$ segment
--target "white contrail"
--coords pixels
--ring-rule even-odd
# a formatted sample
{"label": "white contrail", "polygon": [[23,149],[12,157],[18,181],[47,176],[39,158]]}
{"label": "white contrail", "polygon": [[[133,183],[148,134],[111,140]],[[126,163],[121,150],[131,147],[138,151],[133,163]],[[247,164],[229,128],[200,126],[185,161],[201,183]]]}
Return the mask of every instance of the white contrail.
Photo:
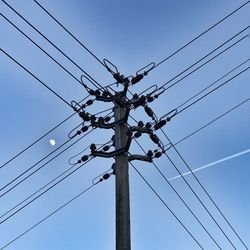
{"label": "white contrail", "polygon": [[[201,167],[197,168],[191,171],[194,172],[200,171],[204,169],[215,165],[228,160],[238,157],[245,154],[250,153],[250,149],[246,149],[248,150],[245,150],[235,154],[229,156],[213,162],[205,165]],[[182,177],[180,176],[185,176],[191,174],[190,170],[189,172],[186,172],[181,175],[179,175],[172,177],[168,179],[169,181]]]}

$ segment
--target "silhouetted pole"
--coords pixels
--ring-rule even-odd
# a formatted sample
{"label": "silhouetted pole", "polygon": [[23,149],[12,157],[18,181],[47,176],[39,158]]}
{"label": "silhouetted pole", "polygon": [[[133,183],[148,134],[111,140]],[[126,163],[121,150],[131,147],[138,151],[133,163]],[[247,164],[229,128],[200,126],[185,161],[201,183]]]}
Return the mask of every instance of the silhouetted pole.
{"label": "silhouetted pole", "polygon": [[[128,152],[119,155],[115,157],[115,176],[116,180],[115,182],[116,188],[115,186],[116,194],[116,250],[131,250],[130,235],[130,210],[129,187],[128,161]],[[115,129],[115,150],[119,149],[125,146],[127,142],[127,130],[128,128],[126,123],[122,123],[120,124],[116,124]],[[116,103],[114,112],[115,114],[115,121],[119,121],[120,119],[124,118],[125,114],[125,108],[120,107]]]}

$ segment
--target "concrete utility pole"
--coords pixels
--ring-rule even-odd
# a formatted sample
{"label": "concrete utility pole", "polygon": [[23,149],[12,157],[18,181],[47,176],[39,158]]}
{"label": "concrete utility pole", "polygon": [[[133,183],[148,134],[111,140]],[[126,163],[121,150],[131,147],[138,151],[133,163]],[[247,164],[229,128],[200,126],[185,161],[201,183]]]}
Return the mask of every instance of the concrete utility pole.
{"label": "concrete utility pole", "polygon": [[[123,153],[115,157],[115,174],[116,182],[115,180],[116,200],[116,250],[131,250],[130,233],[130,210],[129,187],[128,159],[128,151]],[[128,128],[126,122],[122,123],[117,123],[115,127],[115,149],[117,150],[126,146],[128,138],[127,134]],[[115,120],[116,122],[124,118],[126,109],[116,104],[114,112],[115,116]]]}

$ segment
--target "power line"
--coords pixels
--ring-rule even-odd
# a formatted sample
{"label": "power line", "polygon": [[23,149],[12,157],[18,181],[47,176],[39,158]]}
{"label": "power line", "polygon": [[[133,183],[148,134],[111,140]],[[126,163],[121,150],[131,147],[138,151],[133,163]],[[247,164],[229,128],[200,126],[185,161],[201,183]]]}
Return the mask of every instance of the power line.
{"label": "power line", "polygon": [[64,26],[63,26],[61,22],[56,19],[52,14],[41,5],[38,1],[34,0],[35,3],[51,17],[57,24],[61,27],[79,44],[91,55],[101,64],[106,68],[106,65],[92,52],[75,36]]}
{"label": "power line", "polygon": [[[11,214],[1,221],[0,220],[0,224],[4,223],[16,214],[18,213],[33,202],[39,198],[50,190],[57,185],[67,178],[82,167],[83,166],[87,164],[88,162],[92,160],[92,158],[86,161],[62,178],[46,189],[41,193],[32,199],[24,205]],[[71,169],[77,165],[75,164],[69,169]],[[58,177],[54,178],[57,179],[57,178]],[[68,172],[69,168],[67,171]]]}
{"label": "power line", "polygon": [[[189,211],[196,220],[204,230],[213,242],[215,243],[218,248],[222,250],[222,249],[218,243],[210,233],[204,225],[197,216],[188,205],[183,198],[174,187],[168,179],[159,168],[155,163],[153,160],[152,163],[158,172],[163,178],[174,192],[184,205]],[[135,138],[135,141],[137,144],[142,150],[146,155],[146,152],[143,147],[139,144],[139,143]]]}
{"label": "power line", "polygon": [[[3,192],[0,196],[0,198],[2,197],[18,186],[23,182],[29,178],[34,174],[40,170],[56,158],[67,150],[83,138],[92,132],[95,129],[92,129],[74,142],[68,146],[60,152],[53,157],[47,161],[42,165],[38,168],[29,174],[12,186],[7,190]],[[9,182],[0,189],[0,191],[4,190],[5,189],[19,179],[24,175],[30,171],[40,163],[58,150],[72,140],[72,139],[73,138],[69,139],[54,150],[41,159],[23,172]]]}
{"label": "power line", "polygon": [[202,93],[206,90],[208,89],[224,78],[229,75],[236,70],[248,62],[249,62],[249,59],[246,60],[240,64],[235,67],[231,70],[222,76],[218,79],[213,82],[206,87],[204,88],[200,91],[188,99],[177,107],[176,106],[177,111],[179,109],[187,103]]}
{"label": "power line", "polygon": [[[167,138],[171,145],[174,149],[183,162],[192,174],[195,179],[214,205],[221,215],[225,220],[230,227],[236,235],[238,238],[246,248],[247,249],[248,249],[243,241],[237,233],[236,231],[225,216],[214,200],[208,192],[204,186],[200,181],[196,175],[191,169],[187,162],[186,161],[177,149],[170,139],[163,130],[162,128],[161,130],[162,132],[166,138]],[[216,221],[217,220],[213,219],[216,224],[220,229],[223,234],[227,239],[234,249],[236,249],[235,245],[232,242],[224,231]],[[182,179],[184,180],[187,185],[191,187],[184,176],[181,173],[178,168],[176,168],[177,172],[181,175]],[[174,167],[175,165],[169,156],[164,152],[164,153],[172,164]],[[212,214],[208,211],[208,214],[209,212],[211,218],[213,218]],[[207,209],[205,206],[204,208],[207,210]],[[202,201],[201,202],[202,204]]]}
{"label": "power line", "polygon": [[[163,149],[163,153],[167,156],[168,159],[176,170],[181,176],[184,181],[194,195],[202,206],[220,230],[229,242],[234,248],[235,249],[236,249],[234,245],[225,232],[214,217],[202,201],[198,195],[195,191],[191,186],[184,176],[182,176],[180,171],[179,169],[169,156],[168,156],[164,150]],[[143,148],[138,142],[136,139],[135,140],[137,144],[142,150],[146,155],[146,151]],[[168,139],[172,146],[173,146],[175,150],[177,150],[173,144],[172,144],[170,140],[162,129],[161,130]],[[181,158],[184,162],[184,159],[178,154]],[[167,179],[166,177],[166,181],[169,182]]]}
{"label": "power line", "polygon": [[[187,139],[189,138],[203,129],[212,124],[221,118],[225,116],[241,106],[249,101],[250,101],[250,98],[248,98],[246,99],[230,109],[223,113],[207,123],[202,126],[196,130],[191,133],[187,135],[183,138],[174,143],[175,146]],[[169,143],[166,145],[164,146],[170,145],[170,143]]]}
{"label": "power line", "polygon": [[[183,76],[183,77],[176,81],[166,88],[164,88],[167,84],[174,80],[178,75],[179,77],[182,73],[186,72],[186,70],[190,68],[191,67],[189,67],[183,71],[179,74],[174,77],[159,87],[157,90],[158,92],[161,89],[163,89],[161,93],[161,94],[183,80],[187,77],[203,67],[204,66],[213,60],[218,57],[225,52],[231,48],[235,46],[242,41],[248,37],[248,35],[246,35],[244,36],[225,49],[220,52],[202,64],[187,74]],[[156,92],[156,90],[153,92],[152,93]]]}
{"label": "power line", "polygon": [[29,228],[12,240],[10,241],[2,247],[1,246],[1,250],[4,249],[13,243],[17,240],[21,238],[21,237],[25,235],[32,230],[45,221],[58,212],[75,200],[87,192],[91,189],[96,185],[102,181],[99,181],[94,184],[93,184],[81,192],[77,195],[75,196],[70,200],[62,205],[41,220],[39,221]]}
{"label": "power line", "polygon": [[173,211],[166,203],[162,198],[150,184],[145,178],[134,165],[134,164],[130,162],[131,165],[137,173],[142,179],[146,184],[153,192],[157,197],[169,211],[175,218],[185,230],[193,239],[200,248],[204,250],[204,249],[195,237],[184,224]]}
{"label": "power line", "polygon": [[80,65],[75,62],[65,53],[57,46],[52,42],[36,28],[26,19],[10,5],[4,0],[1,1],[4,3],[13,11],[23,20],[38,33],[48,42],[56,49],[62,54],[72,63],[79,69],[83,72],[90,78],[91,78],[94,83],[94,86],[98,88],[97,85],[101,88],[103,88],[100,84],[85,71],[83,69]]}
{"label": "power line", "polygon": [[209,92],[203,95],[196,100],[191,103],[180,110],[176,112],[178,113],[175,114],[179,114],[192,106],[212,93],[220,88],[234,79],[248,70],[249,70],[250,67],[248,67],[246,68],[226,81],[222,83],[213,89],[209,91]]}
{"label": "power line", "polygon": [[32,76],[38,81],[51,92],[65,103],[69,106],[71,107],[70,103],[67,101],[62,97],[58,94],[51,88],[36,76],[30,71],[21,64],[6,52],[2,49],[0,49],[3,53],[18,65],[28,73]]}
{"label": "power line", "polygon": [[82,82],[77,78],[70,72],[61,64],[55,59],[39,45],[27,35],[12,22],[5,16],[4,15],[0,13],[1,16],[10,24],[24,36],[38,48],[52,60],[66,72],[74,79],[83,86]]}
{"label": "power line", "polygon": [[250,1],[248,1],[246,2],[230,13],[226,16],[210,27],[203,32],[201,33],[190,41],[180,48],[158,63],[156,64],[154,68],[150,69],[148,72],[157,67],[161,64],[168,60],[175,55],[181,51],[192,43],[197,40],[202,36],[217,26],[225,20],[229,18],[231,16],[237,12],[249,3]]}

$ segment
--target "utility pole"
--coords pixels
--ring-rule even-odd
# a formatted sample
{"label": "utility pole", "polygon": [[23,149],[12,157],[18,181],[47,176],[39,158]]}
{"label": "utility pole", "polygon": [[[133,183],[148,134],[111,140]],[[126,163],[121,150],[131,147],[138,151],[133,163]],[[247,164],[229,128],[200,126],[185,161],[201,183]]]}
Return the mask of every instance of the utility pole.
{"label": "utility pole", "polygon": [[[154,95],[154,91],[144,95],[133,94],[131,99],[127,99],[127,92],[129,87],[141,81],[154,66],[154,62],[148,65],[136,72],[136,76],[131,79],[120,74],[115,66],[105,59],[104,62],[110,72],[116,80],[118,85],[122,86],[123,90],[110,92],[108,88],[94,90],[88,87],[83,81],[84,78],[94,85],[91,79],[86,76],[82,76],[82,82],[89,95],[96,98],[88,100],[85,104],[79,105],[79,103],[72,101],[73,108],[83,120],[83,127],[74,134],[72,138],[82,133],[87,131],[89,127],[114,130],[115,132],[111,139],[112,143],[108,142],[98,148],[93,142],[90,146],[91,154],[82,156],[76,163],[80,163],[94,157],[114,158],[115,162],[112,167],[112,173],[105,172],[100,180],[107,180],[111,175],[115,175],[115,192],[116,214],[116,250],[131,250],[130,223],[130,208],[129,185],[129,162],[134,160],[148,162],[152,162],[152,158],[157,158],[161,156],[164,149],[158,137],[154,132],[166,124],[170,119],[167,114],[163,120],[157,120],[152,109],[147,104],[158,98],[159,92]],[[143,134],[147,134],[152,141],[157,145],[158,149],[150,150],[144,155],[129,153],[131,143],[134,138],[138,138]],[[88,106],[92,105],[94,101],[96,101],[113,104],[113,111],[114,115],[102,117],[97,117],[85,111]],[[143,121],[136,122],[133,127],[128,124],[128,119],[130,111],[139,107],[143,107],[147,115],[151,118],[151,122],[144,123]],[[111,70],[106,64],[109,63],[115,68],[115,71]],[[114,146],[115,150],[109,150]]]}
{"label": "utility pole", "polygon": [[[122,154],[115,156],[115,189],[116,193],[115,197],[116,207],[116,250],[131,250],[130,235],[130,209],[129,186],[128,159],[128,152],[123,152]],[[126,114],[126,108],[115,104],[114,115],[115,113],[115,122],[117,122],[115,128],[115,149],[118,150],[125,147],[127,143],[128,137],[127,135],[128,129],[126,122],[118,123],[121,119],[123,119]]]}

